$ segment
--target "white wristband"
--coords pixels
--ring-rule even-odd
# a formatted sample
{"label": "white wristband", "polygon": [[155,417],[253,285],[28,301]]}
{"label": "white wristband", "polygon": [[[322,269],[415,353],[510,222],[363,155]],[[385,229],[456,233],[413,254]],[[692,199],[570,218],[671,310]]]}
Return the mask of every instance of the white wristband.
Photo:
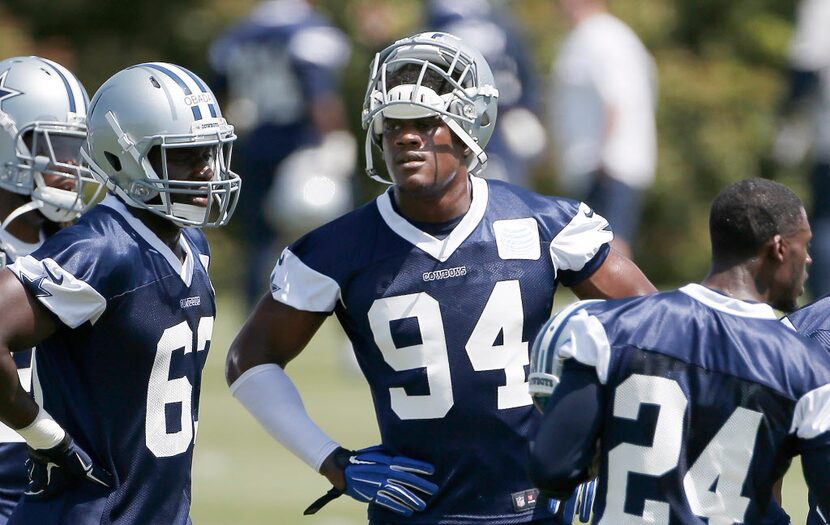
{"label": "white wristband", "polygon": [[31,448],[36,449],[48,449],[57,446],[64,438],[66,434],[63,428],[41,407],[37,415],[33,422],[26,427],[16,430],[24,439]]}
{"label": "white wristband", "polygon": [[339,445],[322,431],[310,418],[305,409],[295,385],[280,366],[276,364],[262,364],[254,367],[244,372],[230,387],[232,394],[258,421],[267,431],[273,437],[295,455],[318,472],[323,462]]}

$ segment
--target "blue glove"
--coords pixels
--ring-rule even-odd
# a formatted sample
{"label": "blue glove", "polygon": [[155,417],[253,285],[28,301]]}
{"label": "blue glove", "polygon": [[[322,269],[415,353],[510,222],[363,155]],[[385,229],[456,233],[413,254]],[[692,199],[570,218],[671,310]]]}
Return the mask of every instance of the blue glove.
{"label": "blue glove", "polygon": [[344,493],[359,501],[376,504],[396,513],[407,517],[426,508],[426,502],[415,491],[429,497],[437,491],[438,486],[422,478],[423,475],[433,475],[434,467],[427,463],[400,456],[391,456],[385,453],[382,445],[356,451],[351,451],[341,448],[335,451],[334,459],[338,467],[343,469],[346,484],[343,491],[334,488],[311,505],[303,514],[314,514],[327,503]]}
{"label": "blue glove", "polygon": [[577,514],[581,523],[589,523],[595,492],[596,479],[580,484],[565,503],[564,508],[559,500],[551,499],[549,502],[549,510],[555,514],[562,508],[561,519],[561,523],[565,525],[572,525]]}
{"label": "blue glove", "polygon": [[29,481],[25,494],[33,499],[47,499],[59,494],[69,487],[85,481],[91,482],[107,488],[111,487],[113,482],[112,477],[108,472],[94,464],[89,455],[76,444],[68,433],[63,440],[53,448],[47,449],[35,449],[28,447],[29,457],[27,464]]}

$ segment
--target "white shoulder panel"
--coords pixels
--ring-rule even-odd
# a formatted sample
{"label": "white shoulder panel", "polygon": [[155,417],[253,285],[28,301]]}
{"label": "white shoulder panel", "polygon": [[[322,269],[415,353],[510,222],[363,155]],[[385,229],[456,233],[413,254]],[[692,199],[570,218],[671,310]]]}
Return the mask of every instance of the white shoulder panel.
{"label": "white shoulder panel", "polygon": [[281,263],[276,265],[271,275],[271,289],[272,297],[278,301],[300,310],[315,312],[332,312],[340,295],[340,289],[338,283],[329,277],[312,269],[303,263],[299,258],[286,248],[280,256]]}
{"label": "white shoulder panel", "polygon": [[555,271],[566,270],[578,271],[597,254],[603,244],[609,243],[613,238],[613,234],[608,227],[609,225],[606,219],[595,212],[584,203],[580,203],[578,212],[571,220],[556,236],[550,244],[550,252]]}
{"label": "white shoulder panel", "polygon": [[797,402],[790,431],[803,439],[811,439],[830,431],[830,384],[826,384],[805,394]]}
{"label": "white shoulder panel", "polygon": [[611,352],[610,344],[604,328],[597,318],[588,314],[585,310],[581,310],[572,316],[563,329],[562,335],[558,341],[562,341],[558,347],[559,356],[564,359],[573,358],[580,363],[595,368],[599,379],[604,385],[607,381]]}
{"label": "white shoulder panel", "polygon": [[70,328],[75,328],[87,321],[94,324],[106,310],[106,299],[85,281],[76,278],[53,260],[49,258],[38,260],[29,255],[15,261],[9,268],[16,275],[22,280],[37,284],[38,290],[34,292],[40,302]]}

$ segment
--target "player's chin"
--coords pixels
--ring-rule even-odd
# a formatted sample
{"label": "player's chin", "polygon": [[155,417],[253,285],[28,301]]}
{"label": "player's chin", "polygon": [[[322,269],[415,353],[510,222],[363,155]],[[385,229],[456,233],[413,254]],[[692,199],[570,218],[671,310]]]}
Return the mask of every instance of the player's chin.
{"label": "player's chin", "polygon": [[790,297],[779,300],[771,304],[773,308],[787,314],[794,312],[798,308],[797,301],[797,296],[795,297]]}
{"label": "player's chin", "polygon": [[428,195],[432,193],[436,185],[436,179],[434,170],[430,169],[414,169],[410,170],[404,169],[396,169],[393,175],[393,179],[396,185],[403,192],[415,195],[423,194]]}

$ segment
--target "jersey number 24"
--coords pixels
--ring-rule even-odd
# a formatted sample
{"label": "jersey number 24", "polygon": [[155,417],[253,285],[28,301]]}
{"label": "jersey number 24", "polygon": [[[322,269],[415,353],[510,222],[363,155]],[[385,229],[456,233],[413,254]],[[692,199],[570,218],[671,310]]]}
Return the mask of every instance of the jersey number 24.
{"label": "jersey number 24", "polygon": [[[659,477],[678,467],[683,440],[684,422],[688,400],[678,383],[674,380],[662,377],[634,374],[616,387],[613,411],[614,417],[637,420],[641,404],[657,405],[660,409],[651,446],[645,446],[623,443],[610,450],[608,457],[608,487],[605,510],[600,523],[611,525],[670,524],[669,503],[646,499],[642,516],[627,513],[624,509],[630,473]],[[750,467],[759,427],[763,418],[760,412],[737,407],[684,475],[682,490],[692,512],[697,516],[707,518],[709,525],[726,525],[743,522],[749,499],[740,495]]]}

